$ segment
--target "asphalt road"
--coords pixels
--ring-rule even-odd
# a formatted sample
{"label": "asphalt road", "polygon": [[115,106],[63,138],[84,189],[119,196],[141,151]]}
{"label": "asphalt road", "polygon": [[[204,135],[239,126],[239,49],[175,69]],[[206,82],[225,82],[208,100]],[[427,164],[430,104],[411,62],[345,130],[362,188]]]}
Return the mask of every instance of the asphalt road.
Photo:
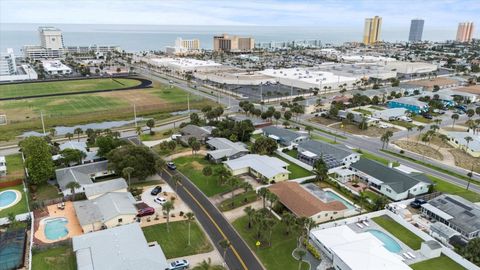
{"label": "asphalt road", "polygon": [[264,269],[261,263],[247,245],[221,213],[197,187],[186,177],[180,173],[164,170],[159,174],[171,187],[175,189],[175,185],[171,179],[174,174],[179,175],[182,179],[177,187],[177,194],[192,210],[196,218],[206,231],[219,251],[223,255],[224,250],[218,243],[226,238],[232,245],[228,248],[224,259],[229,269],[234,270],[248,269],[251,270],[259,270]]}

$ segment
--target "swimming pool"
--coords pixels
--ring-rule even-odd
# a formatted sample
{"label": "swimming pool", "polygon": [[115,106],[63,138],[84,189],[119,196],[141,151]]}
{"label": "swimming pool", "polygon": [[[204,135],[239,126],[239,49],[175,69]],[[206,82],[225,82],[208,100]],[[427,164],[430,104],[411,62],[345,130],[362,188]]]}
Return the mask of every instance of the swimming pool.
{"label": "swimming pool", "polygon": [[343,203],[348,209],[355,209],[355,206],[348,201],[344,199],[335,193],[329,190],[326,190],[325,193],[327,197],[333,200],[339,201]]}
{"label": "swimming pool", "polygon": [[17,192],[14,190],[8,190],[0,192],[0,209],[8,208],[9,207],[13,205],[17,200]]}
{"label": "swimming pool", "polygon": [[67,219],[63,218],[51,218],[53,219],[48,219],[44,220],[45,228],[44,230],[46,238],[50,240],[57,240],[63,238],[68,235],[68,229],[66,228],[66,224],[68,223]]}
{"label": "swimming pool", "polygon": [[386,249],[393,253],[399,253],[401,250],[401,246],[392,238],[388,235],[381,231],[372,229],[371,230],[367,230],[367,232],[371,233],[373,235],[378,239],[383,242]]}

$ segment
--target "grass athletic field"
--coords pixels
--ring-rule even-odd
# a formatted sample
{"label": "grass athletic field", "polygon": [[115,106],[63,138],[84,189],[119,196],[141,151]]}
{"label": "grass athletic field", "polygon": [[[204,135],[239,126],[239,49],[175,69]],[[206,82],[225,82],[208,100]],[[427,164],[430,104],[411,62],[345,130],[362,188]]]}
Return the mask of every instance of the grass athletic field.
{"label": "grass athletic field", "polygon": [[[107,92],[69,95],[65,96],[43,97],[19,100],[0,101],[0,115],[7,115],[8,124],[0,127],[0,141],[11,140],[25,131],[41,130],[40,112],[43,113],[47,129],[54,126],[67,125],[123,119],[133,119],[133,105],[135,104],[137,111],[137,116],[146,116],[158,119],[165,119],[171,117],[170,112],[187,110],[187,92],[176,87],[155,83],[152,88]],[[190,109],[199,109],[206,105],[214,105],[213,102],[190,94]]]}
{"label": "grass athletic field", "polygon": [[53,94],[75,92],[98,90],[108,90],[112,89],[133,87],[141,84],[140,80],[124,78],[102,78],[100,79],[92,79],[80,80],[66,81],[50,82],[28,83],[0,85],[0,98],[7,98],[27,96],[33,96],[49,94]]}

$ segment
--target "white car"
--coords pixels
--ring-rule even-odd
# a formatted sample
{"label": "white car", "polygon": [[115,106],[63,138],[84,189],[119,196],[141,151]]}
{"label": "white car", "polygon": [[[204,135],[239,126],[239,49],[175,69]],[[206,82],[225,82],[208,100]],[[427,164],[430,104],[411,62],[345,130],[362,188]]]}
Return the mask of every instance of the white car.
{"label": "white car", "polygon": [[162,197],[158,197],[154,199],[154,203],[155,202],[161,205],[165,204],[167,202],[166,198]]}
{"label": "white car", "polygon": [[185,269],[189,268],[189,262],[186,260],[176,260],[178,261],[171,262],[166,269],[167,270],[178,270]]}

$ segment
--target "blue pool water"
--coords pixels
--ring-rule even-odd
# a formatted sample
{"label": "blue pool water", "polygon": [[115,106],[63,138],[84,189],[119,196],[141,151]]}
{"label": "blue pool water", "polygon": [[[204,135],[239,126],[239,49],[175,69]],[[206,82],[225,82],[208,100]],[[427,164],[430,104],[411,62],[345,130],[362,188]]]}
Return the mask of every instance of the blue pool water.
{"label": "blue pool water", "polygon": [[9,205],[15,201],[17,197],[17,193],[11,190],[6,190],[8,191],[1,192],[0,195],[0,207],[4,207]]}
{"label": "blue pool water", "polygon": [[53,218],[55,219],[50,219],[45,221],[45,235],[47,239],[51,240],[55,240],[60,239],[64,237],[68,234],[68,230],[65,225],[69,222],[64,218]]}
{"label": "blue pool water", "polygon": [[327,190],[325,193],[328,198],[342,202],[348,209],[355,209],[354,205],[353,205],[349,202],[341,197],[335,193]]}
{"label": "blue pool water", "polygon": [[381,231],[371,229],[373,230],[366,230],[373,235],[378,239],[383,242],[386,249],[393,253],[397,253],[401,251],[401,246],[392,238],[388,235]]}

